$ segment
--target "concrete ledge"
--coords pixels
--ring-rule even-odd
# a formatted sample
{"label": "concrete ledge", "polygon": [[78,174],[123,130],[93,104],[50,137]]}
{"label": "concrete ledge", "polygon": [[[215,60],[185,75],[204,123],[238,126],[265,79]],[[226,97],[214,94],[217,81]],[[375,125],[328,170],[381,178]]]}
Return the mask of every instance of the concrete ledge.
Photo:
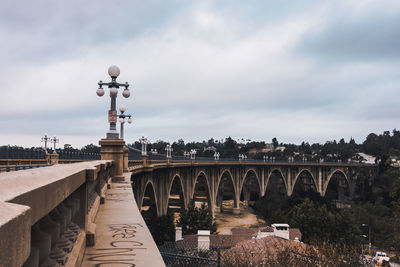
{"label": "concrete ledge", "polygon": [[9,266],[7,267],[21,266],[29,256],[30,252],[31,212],[30,208],[26,206],[16,204],[0,202],[0,266]]}
{"label": "concrete ledge", "polygon": [[10,173],[0,173],[0,201],[5,201],[29,206],[32,210],[31,225],[35,223],[58,205],[73,192],[83,184],[86,180],[87,169],[95,169],[102,164],[109,164],[109,161],[93,161],[89,162],[84,162],[66,165],[56,165],[43,168],[18,171]]}

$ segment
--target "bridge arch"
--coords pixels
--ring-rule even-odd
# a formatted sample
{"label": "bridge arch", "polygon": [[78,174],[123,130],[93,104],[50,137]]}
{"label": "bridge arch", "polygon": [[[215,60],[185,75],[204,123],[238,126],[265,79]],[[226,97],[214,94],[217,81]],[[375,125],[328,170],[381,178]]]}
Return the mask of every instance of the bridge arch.
{"label": "bridge arch", "polygon": [[149,180],[145,183],[143,194],[140,201],[140,211],[142,215],[146,222],[147,223],[152,220],[154,216],[160,216],[161,214],[159,210],[157,195],[155,189],[153,182]]}
{"label": "bridge arch", "polygon": [[[170,204],[177,204],[181,206],[181,209],[186,209],[186,202],[184,190],[184,185],[181,177],[178,173],[174,173],[171,180],[169,184],[168,193],[168,195],[166,201],[166,210],[165,210],[167,213]],[[179,198],[177,201],[176,198],[172,198],[172,194],[175,195],[179,194]],[[170,202],[174,202],[175,203],[170,203]],[[178,193],[177,191],[178,188]]]}
{"label": "bridge arch", "polygon": [[284,184],[284,187],[286,195],[289,195],[288,187],[286,177],[283,173],[283,172],[280,168],[276,168],[276,167],[272,169],[271,170],[268,174],[265,184],[265,194],[268,188],[269,183],[270,184],[271,177],[274,173],[278,173]]}
{"label": "bridge arch", "polygon": [[[243,195],[244,200],[252,201],[256,200],[262,196],[262,189],[261,182],[259,176],[254,168],[250,168],[248,169],[247,169],[240,184],[239,191],[240,195],[244,194]],[[255,187],[254,184],[251,184],[252,180],[255,180],[257,184],[257,191],[254,191]],[[245,186],[247,182],[247,188],[249,192],[245,192],[244,190],[244,186]],[[253,196],[254,192],[258,193],[258,196]],[[253,174],[253,176],[249,175]],[[253,189],[253,191],[249,190]]]}
{"label": "bridge arch", "polygon": [[[235,184],[235,181],[233,176],[230,170],[228,169],[224,169],[219,176],[216,188],[216,206],[220,208],[221,212],[223,212],[223,208],[224,203],[223,203],[226,199],[227,198],[231,197],[233,201],[233,210],[232,210],[234,213],[234,210],[239,208],[238,195],[237,196],[238,189]],[[231,192],[228,192],[230,188]],[[231,193],[231,195],[228,194]]]}
{"label": "bridge arch", "polygon": [[[193,183],[191,192],[190,199],[193,200],[194,204],[196,204],[196,200],[202,202],[206,199],[207,201],[208,207],[212,212],[212,200],[211,195],[212,197],[210,184],[209,177],[204,170],[199,170],[196,175]],[[206,188],[206,190],[203,189]]]}
{"label": "bridge arch", "polygon": [[291,190],[291,194],[293,194],[294,191],[297,183],[298,182],[298,178],[304,173],[308,173],[311,178],[312,182],[312,187],[313,189],[317,194],[318,190],[318,185],[316,181],[315,177],[312,171],[308,168],[302,168],[297,172],[293,181]]}
{"label": "bridge arch", "polygon": [[350,189],[350,184],[349,179],[347,175],[344,170],[340,168],[337,168],[333,170],[327,175],[327,178],[323,185],[322,192],[321,196],[325,196],[327,190],[330,182],[331,182],[333,176],[337,173],[338,173],[342,174],[345,179],[346,182],[349,189]]}

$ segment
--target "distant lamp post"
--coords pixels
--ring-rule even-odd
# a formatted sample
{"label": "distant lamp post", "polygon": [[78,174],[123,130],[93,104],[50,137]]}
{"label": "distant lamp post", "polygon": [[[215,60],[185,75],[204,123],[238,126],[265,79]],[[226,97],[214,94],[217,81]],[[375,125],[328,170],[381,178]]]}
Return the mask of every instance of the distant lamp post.
{"label": "distant lamp post", "polygon": [[220,156],[220,153],[215,151],[214,156],[215,161],[218,161]]}
{"label": "distant lamp post", "polygon": [[100,80],[99,84],[98,82],[99,87],[96,92],[99,97],[103,96],[105,92],[104,91],[103,86],[108,86],[109,90],[110,88],[111,105],[110,109],[108,113],[108,121],[110,124],[109,132],[108,130],[106,137],[108,139],[115,139],[120,138],[116,128],[117,118],[116,103],[116,99],[118,92],[119,87],[125,87],[124,92],[123,90],[122,95],[126,98],[130,97],[130,92],[128,89],[129,85],[128,83],[122,84],[118,83],[116,80],[120,73],[120,69],[114,65],[108,68],[108,73],[112,80],[108,83],[104,83]]}
{"label": "distant lamp post", "polygon": [[143,136],[138,140],[141,142],[142,146],[142,154],[143,156],[147,155],[147,145],[149,142],[149,140],[144,136]]}
{"label": "distant lamp post", "polygon": [[366,238],[368,238],[369,245],[368,243],[369,249],[369,255],[371,255],[371,228],[369,224],[362,224],[363,227],[368,227],[368,237],[365,235],[361,235],[361,237]]}
{"label": "distant lamp post", "polygon": [[118,115],[120,123],[120,138],[123,139],[124,139],[124,130],[125,118],[128,118],[127,121],[130,125],[132,122],[131,115],[129,114],[124,114],[125,110],[126,112],[126,107],[123,105],[122,104],[119,108],[121,114]]}
{"label": "distant lamp post", "polygon": [[187,156],[187,159],[190,155],[190,153],[188,152],[184,152],[184,154],[183,154],[186,159]]}
{"label": "distant lamp post", "polygon": [[51,141],[51,137],[48,136],[47,133],[44,133],[44,137],[41,138],[41,142],[44,142],[45,147],[45,151],[47,155],[47,142],[50,142]]}
{"label": "distant lamp post", "polygon": [[52,142],[54,146],[54,150],[53,154],[56,154],[56,144],[59,143],[59,138],[58,140],[55,134],[54,137],[50,140],[51,144]]}
{"label": "distant lamp post", "polygon": [[167,144],[165,149],[166,151],[166,156],[167,158],[171,158],[172,157],[172,153],[171,153],[173,150],[172,146],[169,144]]}
{"label": "distant lamp post", "polygon": [[191,149],[190,154],[191,157],[190,157],[193,161],[195,158],[197,153],[196,149]]}

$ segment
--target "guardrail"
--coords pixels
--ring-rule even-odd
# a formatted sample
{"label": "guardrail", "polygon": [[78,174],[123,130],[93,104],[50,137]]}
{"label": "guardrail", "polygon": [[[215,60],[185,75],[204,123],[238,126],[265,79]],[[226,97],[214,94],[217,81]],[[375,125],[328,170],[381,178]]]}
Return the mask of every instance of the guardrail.
{"label": "guardrail", "polygon": [[25,170],[0,174],[0,207],[1,211],[0,224],[0,265],[9,266],[38,266],[44,264],[51,266],[65,265],[72,266],[79,265],[86,245],[92,245],[94,241],[94,220],[102,198],[104,199],[105,191],[114,167],[113,162],[103,160],[64,165],[60,164],[32,170]]}
{"label": "guardrail", "polygon": [[[277,161],[250,160],[246,160],[224,159],[216,160],[209,158],[203,158],[191,160],[191,159],[186,158],[184,159],[172,159],[169,163],[173,165],[188,164],[214,164],[237,165],[241,164],[256,165],[295,165],[318,166],[368,166],[375,167],[379,164],[362,163],[358,162],[343,162],[309,161]],[[167,160],[147,160],[146,162],[148,165],[159,164],[168,164]],[[143,160],[128,160],[128,167],[131,167],[139,165],[143,165]]]}

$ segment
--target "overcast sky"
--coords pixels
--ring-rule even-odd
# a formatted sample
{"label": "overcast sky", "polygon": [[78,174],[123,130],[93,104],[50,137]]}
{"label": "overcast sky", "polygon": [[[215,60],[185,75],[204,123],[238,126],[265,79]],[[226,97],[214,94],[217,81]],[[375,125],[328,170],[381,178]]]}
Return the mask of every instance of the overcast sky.
{"label": "overcast sky", "polygon": [[310,143],[352,137],[361,143],[369,133],[400,128],[400,1],[365,0],[305,1],[107,1],[94,0],[76,1],[22,1],[4,0],[0,9],[0,85],[0,145],[41,146],[40,139],[44,132],[59,136],[61,145],[68,143],[77,148],[90,143],[97,144],[107,131],[107,112],[110,102],[108,92],[101,98],[96,95],[98,80],[108,81],[107,68],[114,64],[120,66],[121,74],[117,81],[131,83],[131,98],[125,99],[119,94],[116,105],[124,104],[133,116],[133,125],[126,125],[125,140],[130,143],[136,141],[143,133],[152,141],[160,140],[173,141],[183,138],[186,142],[228,137],[270,141],[274,137],[283,142],[298,143],[304,140]]}

